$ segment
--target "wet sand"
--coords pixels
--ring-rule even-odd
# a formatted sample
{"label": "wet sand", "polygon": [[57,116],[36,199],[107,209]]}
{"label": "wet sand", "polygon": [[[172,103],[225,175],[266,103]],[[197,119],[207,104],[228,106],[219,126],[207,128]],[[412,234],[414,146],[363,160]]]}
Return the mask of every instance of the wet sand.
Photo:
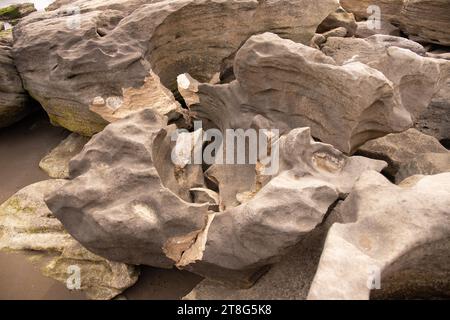
{"label": "wet sand", "polygon": [[[48,179],[48,176],[38,166],[40,160],[66,137],[70,133],[64,129],[52,126],[44,112],[30,116],[18,124],[0,130],[0,203],[2,203],[15,193],[24,187],[36,182]],[[71,292],[60,282],[43,276],[37,267],[32,264],[24,254],[0,252],[0,299],[25,299],[29,300],[42,299],[54,299],[58,300],[85,299],[85,295],[79,292]],[[179,299],[188,293],[202,278],[189,272],[177,270],[165,270],[148,267],[142,267],[140,277],[137,283],[122,294],[126,299]]]}

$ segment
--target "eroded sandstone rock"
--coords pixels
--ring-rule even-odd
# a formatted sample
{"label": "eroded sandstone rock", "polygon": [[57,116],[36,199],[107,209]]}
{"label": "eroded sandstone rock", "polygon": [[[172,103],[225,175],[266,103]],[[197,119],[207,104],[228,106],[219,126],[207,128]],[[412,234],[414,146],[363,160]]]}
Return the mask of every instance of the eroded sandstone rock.
{"label": "eroded sandstone rock", "polygon": [[[399,186],[394,185],[381,175],[375,172],[365,172],[356,183],[353,190],[342,205],[342,211],[355,222],[345,224],[335,223],[329,231],[319,265],[308,296],[309,299],[369,299],[369,297],[393,298],[430,297],[448,297],[450,293],[450,264],[449,245],[450,227],[448,223],[450,213],[448,209],[450,205],[450,172],[432,176],[416,176],[408,179]],[[381,287],[381,290],[370,290]]]}
{"label": "eroded sandstone rock", "polygon": [[150,110],[145,109],[107,126],[104,131],[95,136],[70,163],[70,181],[47,198],[46,202],[50,209],[72,235],[89,250],[111,260],[166,268],[170,268],[181,258],[181,254],[191,246],[200,231],[204,228],[207,221],[209,203],[195,204],[183,199],[176,193],[184,189],[190,198],[189,190],[193,187],[175,185],[180,180],[183,185],[189,172],[189,167],[179,168],[171,162],[170,132],[174,130],[174,125],[167,127],[164,120]]}
{"label": "eroded sandstone rock", "polygon": [[368,140],[379,137],[391,132],[400,132],[412,126],[411,115],[397,99],[393,83],[379,71],[360,62],[352,62],[341,65],[318,50],[284,39],[270,33],[265,33],[250,38],[237,53],[234,64],[235,80],[228,84],[213,85],[199,82],[186,74],[178,76],[179,90],[195,117],[209,120],[222,130],[229,128],[250,128],[256,116],[261,115],[269,119],[270,128],[278,128],[282,134],[293,128],[307,126],[311,128],[312,136],[324,142],[332,144],[341,151],[349,153]]}
{"label": "eroded sandstone rock", "polygon": [[396,177],[399,168],[407,163],[420,154],[431,153],[448,153],[448,151],[433,137],[424,134],[415,129],[410,129],[404,132],[396,134],[390,134],[384,137],[370,141],[359,148],[357,153],[364,156],[385,161],[390,165],[385,169],[385,173],[392,178]]}
{"label": "eroded sandstone rock", "polygon": [[11,42],[3,37],[0,37],[0,116],[0,128],[8,126],[20,120],[30,113],[33,110],[30,99],[28,95],[23,88],[22,82],[15,66],[11,51]]}
{"label": "eroded sandstone rock", "polygon": [[450,171],[450,152],[445,153],[426,153],[420,154],[415,157],[408,162],[401,164],[395,178],[396,182],[400,182],[409,177],[415,175],[432,175]]}
{"label": "eroded sandstone rock", "polygon": [[354,15],[345,11],[341,6],[336,11],[332,13],[319,25],[317,29],[317,33],[324,33],[336,28],[341,27],[345,28],[347,32],[344,36],[348,36],[350,37],[354,35],[356,31],[357,26]]}
{"label": "eroded sandstone rock", "polygon": [[376,13],[376,10],[370,10],[368,6],[378,6],[382,20],[387,21],[399,26],[401,30],[412,38],[421,41],[446,45],[450,45],[450,7],[447,0],[351,0],[341,0],[340,3],[344,9],[355,14],[359,18],[367,18]]}
{"label": "eroded sandstone rock", "polygon": [[258,279],[270,264],[276,262],[290,248],[294,246],[321,223],[330,206],[340,197],[348,193],[354,182],[362,172],[373,169],[381,171],[386,163],[361,157],[347,157],[330,145],[314,142],[311,137],[309,128],[298,128],[279,139],[280,161],[279,171],[256,192],[249,190],[250,194],[247,200],[240,205],[216,214],[205,230],[205,236],[195,245],[203,250],[198,250],[198,256],[190,256],[190,259],[183,259],[179,266],[229,285],[240,287],[249,287]]}
{"label": "eroded sandstone rock", "polygon": [[65,184],[66,180],[47,180],[28,186],[18,192],[0,206],[0,249],[10,251],[20,251],[28,254],[31,259],[38,264],[44,275],[60,281],[66,284],[67,279],[74,273],[69,267],[76,267],[80,272],[80,289],[93,299],[111,299],[135,283],[138,277],[138,271],[135,267],[121,263],[109,261],[90,252],[83,247],[71,236],[65,231],[62,225],[51,213],[44,202],[45,195],[56,190]]}
{"label": "eroded sandstone rock", "polygon": [[445,83],[450,76],[450,62],[442,59],[434,59],[421,56],[426,54],[424,48],[415,42],[403,38],[381,35],[375,35],[365,39],[345,38],[329,38],[322,48],[323,52],[331,57],[339,64],[343,64],[358,61],[380,71],[392,82],[396,99],[407,109],[414,120],[418,119],[428,106],[434,96]]}
{"label": "eroded sandstone rock", "polygon": [[40,168],[46,172],[51,178],[62,179],[69,178],[69,164],[70,160],[80,152],[84,146],[90,139],[75,133],[72,133],[47,155],[41,160],[39,164]]}
{"label": "eroded sandstone rock", "polygon": [[25,87],[45,108],[53,122],[86,136],[99,131],[107,124],[104,119],[113,120],[136,109],[151,108],[157,111],[162,107],[166,112],[170,105],[176,107],[174,100],[159,83],[172,91],[176,91],[176,76],[187,71],[202,81],[209,81],[220,69],[221,62],[233,53],[253,34],[270,31],[299,42],[308,43],[320,23],[338,7],[338,0],[311,1],[307,0],[245,1],[229,0],[225,1],[199,0],[167,0],[161,1],[131,0],[92,1],[78,0],[68,4],[63,1],[49,8],[48,12],[41,12],[25,18],[14,30],[15,37],[14,56]]}
{"label": "eroded sandstone rock", "polygon": [[450,79],[448,79],[446,84],[441,89],[433,98],[429,106],[420,116],[416,121],[415,126],[419,131],[432,136],[439,140],[443,145],[450,149]]}

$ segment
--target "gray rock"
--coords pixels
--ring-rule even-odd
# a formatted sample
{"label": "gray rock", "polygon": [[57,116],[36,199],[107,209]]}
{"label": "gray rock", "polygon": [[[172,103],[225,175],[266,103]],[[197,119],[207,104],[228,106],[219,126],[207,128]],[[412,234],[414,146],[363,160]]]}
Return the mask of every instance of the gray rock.
{"label": "gray rock", "polygon": [[19,251],[27,254],[31,260],[37,263],[43,274],[65,283],[72,274],[69,267],[78,267],[80,272],[80,289],[93,299],[111,299],[135,283],[138,278],[138,270],[133,266],[106,260],[90,252],[83,247],[65,231],[62,225],[52,214],[44,203],[44,198],[47,194],[56,190],[65,184],[66,180],[47,180],[28,186],[18,192],[0,206],[0,249],[14,252]]}
{"label": "gray rock", "polygon": [[381,175],[375,172],[365,172],[355,185],[353,190],[344,202],[341,209],[354,223],[334,224],[328,233],[319,265],[307,299],[350,299],[389,298],[426,298],[437,297],[448,298],[450,294],[450,263],[449,246],[450,226],[448,222],[450,218],[450,172],[432,176],[416,176],[408,179],[399,186],[393,185]]}
{"label": "gray rock", "polygon": [[22,82],[15,66],[11,51],[11,44],[9,40],[3,38],[0,42],[0,128],[8,126],[20,120],[30,113],[33,109],[30,104],[30,100],[28,95],[23,88]]}
{"label": "gray rock", "polygon": [[145,109],[107,126],[104,131],[96,135],[70,163],[70,181],[50,195],[46,200],[49,208],[71,234],[83,245],[91,251],[108,259],[133,264],[143,264],[157,267],[170,268],[180,259],[182,253],[190,247],[200,231],[204,228],[208,217],[208,204],[194,204],[182,199],[177,193],[184,189],[190,198],[189,190],[193,187],[178,185],[174,182],[180,181],[184,184],[190,171],[188,167],[180,168],[171,162],[170,133],[174,130],[173,126],[166,127],[165,121],[150,110]]}
{"label": "gray rock", "polygon": [[368,7],[372,5],[378,6],[381,11],[381,19],[399,26],[402,31],[411,37],[420,41],[445,45],[450,45],[450,7],[447,0],[357,0],[341,0],[340,3],[344,9],[355,14],[356,17],[361,19],[369,17],[373,12],[368,11]]}
{"label": "gray rock", "polygon": [[270,128],[278,128],[282,134],[293,128],[307,126],[311,128],[312,136],[323,142],[329,143],[345,153],[350,153],[366,141],[393,132],[398,132],[408,129],[412,124],[411,115],[396,97],[393,85],[381,72],[362,63],[356,62],[341,65],[318,50],[284,39],[270,33],[265,33],[250,38],[240,49],[235,58],[234,69],[236,80],[228,84],[211,85],[206,83],[200,83],[188,75],[179,75],[179,90],[195,117],[211,121],[222,130],[229,128],[250,128],[256,116],[263,115],[270,120]]}
{"label": "gray rock", "polygon": [[432,175],[450,171],[450,152],[445,153],[427,153],[421,154],[417,156],[408,162],[402,164],[399,169],[396,175],[396,182],[398,183],[411,176],[416,175]]}
{"label": "gray rock", "polygon": [[338,0],[311,1],[307,0],[277,0],[273,1],[235,0],[218,1],[206,0],[167,0],[150,2],[146,0],[112,0],[107,2],[100,0],[77,0],[69,4],[65,1],[59,2],[47,12],[39,12],[23,19],[14,29],[15,40],[14,51],[17,66],[27,90],[45,109],[53,122],[83,135],[91,135],[102,130],[108,121],[145,107],[157,110],[170,108],[164,102],[177,106],[173,99],[163,87],[176,91],[176,76],[187,71],[202,81],[209,81],[220,69],[221,61],[234,53],[250,35],[271,31],[299,42],[308,43],[314,34],[317,27],[326,17],[338,7]]}

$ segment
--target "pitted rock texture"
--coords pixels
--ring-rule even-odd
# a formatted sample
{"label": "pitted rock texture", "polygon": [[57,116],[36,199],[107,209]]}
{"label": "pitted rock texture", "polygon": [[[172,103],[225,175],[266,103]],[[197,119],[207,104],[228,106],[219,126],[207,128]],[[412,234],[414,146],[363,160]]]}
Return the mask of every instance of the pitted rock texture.
{"label": "pitted rock texture", "polygon": [[237,53],[234,63],[235,80],[228,84],[213,84],[201,83],[186,74],[178,76],[179,90],[195,117],[212,121],[221,131],[230,128],[250,128],[256,116],[261,115],[268,119],[270,128],[278,128],[283,134],[293,128],[307,126],[311,128],[312,135],[323,142],[332,144],[338,149],[346,153],[351,153],[360,145],[369,140],[394,132],[401,132],[412,126],[411,115],[398,100],[393,83],[379,71],[360,62],[351,62],[341,65],[318,50],[281,38],[274,34],[266,33],[250,38]]}
{"label": "pitted rock texture", "polygon": [[[53,122],[81,134],[90,135],[103,129],[108,120],[141,108],[150,108],[160,112],[160,102],[170,100],[176,105],[172,97],[166,97],[167,91],[160,87],[159,82],[169,90],[176,91],[176,76],[187,71],[202,81],[209,81],[220,68],[221,62],[237,50],[251,35],[267,31],[271,31],[299,42],[308,43],[314,34],[317,27],[326,17],[338,7],[338,0],[311,1],[307,0],[244,1],[180,0],[151,1],[147,0],[125,0],[93,1],[79,0],[68,4],[64,2],[50,7],[50,11],[37,13],[23,19],[14,30],[14,56],[25,87],[30,93],[46,110]],[[133,100],[139,100],[138,105],[126,103]]]}
{"label": "pitted rock texture", "polygon": [[50,194],[46,201],[50,209],[72,235],[82,244],[91,251],[114,261],[170,268],[180,259],[182,253],[190,247],[197,235],[206,225],[209,204],[196,204],[185,201],[176,193],[183,189],[189,195],[190,186],[179,186],[185,182],[190,173],[189,167],[181,168],[177,167],[170,162],[171,150],[170,146],[172,126],[166,127],[165,121],[150,110],[145,109],[107,126],[104,131],[93,137],[80,153],[69,163],[70,181],[61,188]]}
{"label": "pitted rock texture", "polygon": [[30,259],[38,264],[43,274],[66,284],[67,279],[73,274],[73,267],[80,271],[80,289],[93,299],[112,299],[137,281],[139,272],[136,267],[117,262],[109,261],[88,251],[82,246],[69,234],[65,231],[63,225],[51,214],[43,199],[47,194],[56,190],[63,186],[67,181],[57,179],[39,182],[22,189],[0,206],[0,249],[14,252],[19,251],[29,255]]}
{"label": "pitted rock texture", "polygon": [[[279,153],[280,165],[279,170],[259,191],[251,190],[247,201],[238,206],[216,214],[205,232],[206,236],[198,246],[205,249],[198,256],[180,266],[210,278],[239,287],[247,287],[252,285],[259,275],[258,271],[277,261],[290,248],[299,242],[321,222],[331,205],[342,196],[347,194],[360,174],[368,170],[382,170],[386,164],[382,161],[377,161],[361,157],[347,157],[330,145],[314,142],[311,137],[309,128],[299,128],[280,138],[279,145]],[[243,278],[228,276],[243,272]]]}
{"label": "pitted rock texture", "polygon": [[340,3],[344,9],[355,14],[359,18],[368,18],[377,11],[372,10],[368,10],[369,6],[378,6],[381,12],[381,19],[399,26],[401,30],[412,38],[419,41],[434,43],[448,46],[450,43],[450,8],[448,0],[340,0]]}
{"label": "pitted rock texture", "polygon": [[[341,209],[354,222],[346,224],[335,223],[329,231],[319,265],[308,296],[309,299],[367,299],[371,297],[398,298],[418,297],[425,298],[435,297],[448,298],[450,294],[450,263],[449,247],[450,227],[448,223],[450,213],[448,209],[450,205],[450,172],[431,176],[416,176],[408,179],[398,186],[392,184],[381,175],[375,172],[367,172],[358,180],[349,196],[344,202]],[[370,290],[380,287],[382,290]]]}

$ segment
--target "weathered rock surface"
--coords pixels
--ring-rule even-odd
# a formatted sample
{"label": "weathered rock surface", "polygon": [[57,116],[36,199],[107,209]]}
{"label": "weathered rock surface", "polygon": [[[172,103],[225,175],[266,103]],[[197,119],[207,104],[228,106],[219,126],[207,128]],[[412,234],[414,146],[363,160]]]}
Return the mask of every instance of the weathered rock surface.
{"label": "weathered rock surface", "polygon": [[381,19],[392,23],[399,26],[401,30],[412,38],[422,41],[444,45],[450,45],[450,8],[448,0],[352,0],[341,0],[340,3],[344,9],[355,14],[359,18],[367,18],[374,13],[372,10],[368,11],[368,7],[374,5],[379,7],[381,12]]}
{"label": "weathered rock surface", "polygon": [[[253,34],[270,31],[299,42],[308,43],[314,34],[317,27],[326,17],[338,7],[338,0],[311,1],[307,0],[244,1],[230,0],[224,1],[200,0],[166,0],[162,1],[130,0],[92,1],[78,0],[67,5],[63,2],[49,8],[54,10],[36,13],[22,20],[14,31],[15,36],[14,53],[17,66],[26,88],[34,98],[40,102],[54,122],[78,133],[88,135],[100,131],[110,119],[144,107],[159,111],[161,104],[172,99],[159,83],[171,90],[176,90],[176,76],[187,71],[202,81],[209,81],[220,69],[221,62],[239,48],[245,40]],[[99,115],[90,110],[98,111]]]}
{"label": "weathered rock surface", "polygon": [[380,21],[380,25],[379,28],[374,28],[371,21],[365,20],[367,21],[357,21],[357,28],[355,32],[355,36],[359,38],[366,38],[377,34],[395,36],[401,36],[401,31],[397,27],[388,22],[384,21]]}
{"label": "weathered rock surface", "polygon": [[371,158],[383,160],[387,162],[389,166],[385,169],[385,173],[392,178],[395,177],[400,167],[407,163],[420,154],[429,153],[448,153],[448,151],[433,137],[424,134],[414,129],[410,129],[404,132],[396,134],[390,134],[384,137],[370,141],[359,148],[357,153],[364,156]]}
{"label": "weathered rock surface", "polygon": [[72,266],[78,267],[80,271],[80,287],[91,299],[111,299],[135,283],[138,277],[138,271],[135,267],[121,263],[109,261],[93,254],[84,248],[64,230],[63,226],[51,213],[44,202],[45,195],[59,188],[65,184],[66,180],[47,180],[29,186],[21,190],[0,206],[0,249],[10,251],[19,251],[27,253],[33,261],[37,262],[44,275],[51,277],[65,283],[72,274],[68,268]]}
{"label": "weathered rock surface", "polygon": [[329,38],[322,48],[323,52],[331,57],[339,64],[343,64],[358,61],[380,71],[391,81],[394,88],[395,97],[409,112],[414,120],[418,119],[421,114],[425,111],[434,96],[445,83],[450,76],[450,62],[442,59],[434,59],[421,56],[425,54],[425,50],[421,45],[403,38],[381,35],[376,35],[365,39],[345,38]]}
{"label": "weathered rock surface", "polygon": [[80,152],[84,146],[89,140],[89,138],[79,135],[75,133],[72,133],[47,155],[41,160],[39,164],[40,168],[46,172],[51,178],[62,179],[69,178],[69,164],[70,160]]}
{"label": "weathered rock surface", "polygon": [[7,21],[14,21],[18,19],[22,18],[36,11],[36,10],[33,3],[24,3],[20,4],[14,4],[4,7],[0,8],[0,20]]}
{"label": "weathered rock surface", "polygon": [[280,161],[279,171],[259,190],[248,190],[250,195],[245,203],[216,214],[209,226],[205,230],[206,236],[196,246],[201,249],[197,256],[184,259],[178,266],[230,285],[241,287],[249,287],[261,274],[265,267],[279,260],[281,256],[298,243],[322,221],[330,206],[340,197],[348,193],[354,182],[363,171],[374,169],[380,171],[386,164],[382,161],[375,161],[361,157],[347,157],[330,145],[314,142],[311,137],[309,128],[298,128],[279,139]]}
{"label": "weathered rock surface", "polygon": [[178,76],[179,90],[195,117],[211,121],[222,130],[229,128],[249,128],[256,116],[262,115],[270,121],[270,128],[278,128],[284,134],[292,128],[307,126],[311,128],[312,136],[332,145],[344,152],[349,153],[368,140],[393,132],[400,132],[412,126],[411,115],[398,100],[392,82],[379,71],[360,62],[352,62],[341,65],[318,50],[284,39],[270,33],[265,33],[250,38],[237,53],[234,64],[235,80],[228,84],[213,85],[199,82],[186,74]]}
{"label": "weathered rock surface", "polygon": [[436,94],[428,107],[416,121],[415,126],[417,129],[424,133],[432,136],[439,140],[443,145],[450,149],[450,78],[437,94]]}
{"label": "weathered rock surface", "polygon": [[316,33],[324,33],[339,27],[345,28],[347,32],[344,36],[348,36],[350,37],[354,35],[356,31],[357,27],[354,15],[345,11],[341,6],[334,12],[329,15],[318,27]]}
{"label": "weathered rock surface", "polygon": [[21,80],[13,61],[11,50],[11,43],[6,39],[0,36],[0,128],[8,126],[22,119],[31,112],[32,108],[29,104],[30,100],[28,95],[23,88]]}
{"label": "weathered rock surface", "polygon": [[186,177],[190,171],[188,166],[183,168],[175,166],[171,161],[171,134],[173,126],[166,127],[165,123],[158,115],[146,109],[109,125],[100,133],[96,135],[70,163],[70,181],[61,188],[50,195],[46,201],[50,209],[72,235],[82,244],[91,251],[109,259],[134,264],[142,264],[159,267],[170,268],[181,258],[181,254],[190,247],[198,234],[206,226],[209,204],[196,204],[185,201],[177,193],[184,189],[188,195],[191,188],[186,184],[191,181]]}
{"label": "weathered rock surface", "polygon": [[[356,183],[353,190],[344,202],[341,209],[355,222],[346,224],[334,224],[329,231],[319,265],[308,296],[309,299],[350,299],[387,298],[426,298],[435,297],[448,298],[450,294],[450,252],[449,248],[450,226],[448,222],[450,218],[450,172],[432,176],[416,176],[408,179],[399,186],[393,185],[381,175],[375,172],[366,172]],[[381,290],[370,290],[380,284]]]}
{"label": "weathered rock surface", "polygon": [[344,223],[343,216],[338,208],[341,202],[340,201],[327,217],[326,221],[309,233],[277,263],[272,266],[270,270],[257,281],[253,287],[245,289],[230,288],[214,280],[206,279],[197,285],[184,299],[189,300],[274,300],[282,299],[291,300],[304,300],[307,296],[319,262],[328,229],[332,224],[337,222]]}
{"label": "weathered rock surface", "polygon": [[396,182],[400,182],[409,177],[415,175],[432,175],[450,171],[450,152],[445,153],[428,153],[420,154],[408,162],[402,164],[399,169],[396,175]]}

